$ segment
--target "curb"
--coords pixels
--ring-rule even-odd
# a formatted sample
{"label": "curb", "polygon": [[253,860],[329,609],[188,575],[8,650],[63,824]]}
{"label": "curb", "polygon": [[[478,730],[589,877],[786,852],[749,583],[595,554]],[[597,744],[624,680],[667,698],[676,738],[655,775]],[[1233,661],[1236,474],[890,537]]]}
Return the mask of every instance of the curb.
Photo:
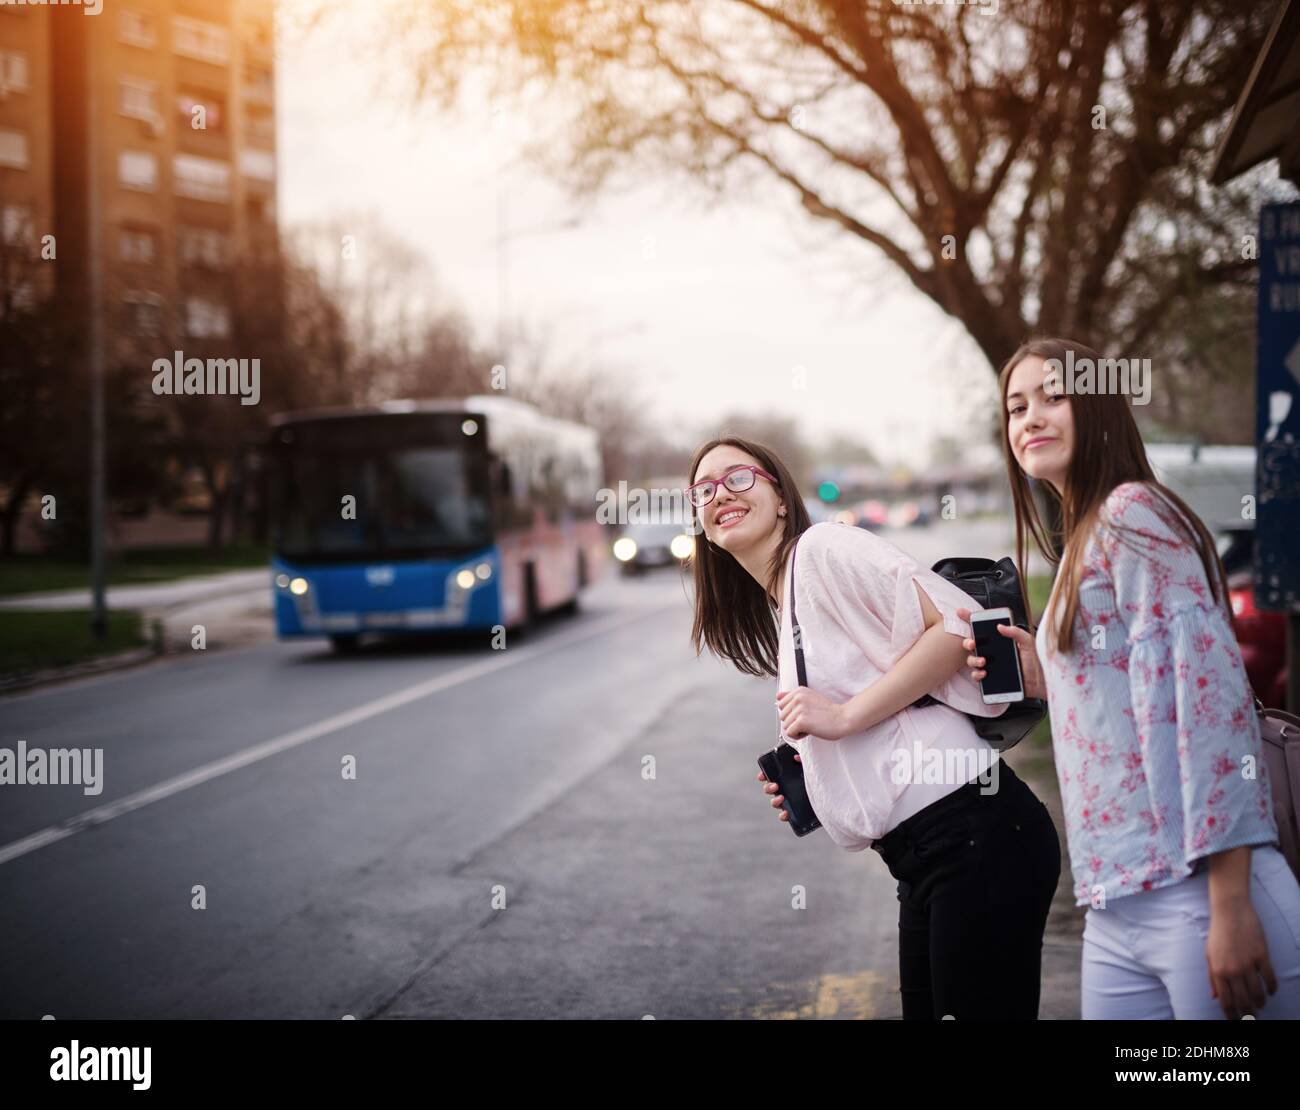
{"label": "curb", "polygon": [[86,677],[132,667],[159,657],[162,653],[154,647],[150,646],[104,656],[76,664],[0,677],[0,696],[70,679]]}

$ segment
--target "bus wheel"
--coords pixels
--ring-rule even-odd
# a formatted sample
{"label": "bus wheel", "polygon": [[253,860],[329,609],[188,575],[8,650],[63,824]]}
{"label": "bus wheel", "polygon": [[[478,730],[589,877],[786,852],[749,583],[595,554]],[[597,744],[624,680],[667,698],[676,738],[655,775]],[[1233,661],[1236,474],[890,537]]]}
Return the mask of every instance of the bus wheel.
{"label": "bus wheel", "polygon": [[537,626],[539,619],[539,610],[534,566],[530,563],[526,565],[524,586],[525,602],[524,618],[521,627],[527,632],[533,631]]}
{"label": "bus wheel", "polygon": [[573,597],[558,607],[557,612],[565,616],[572,616],[577,614],[579,610],[579,592],[587,583],[587,572],[583,553],[579,551],[576,569],[576,576]]}
{"label": "bus wheel", "polygon": [[359,638],[358,634],[336,634],[329,637],[332,648],[335,654],[342,655],[354,654],[358,650]]}

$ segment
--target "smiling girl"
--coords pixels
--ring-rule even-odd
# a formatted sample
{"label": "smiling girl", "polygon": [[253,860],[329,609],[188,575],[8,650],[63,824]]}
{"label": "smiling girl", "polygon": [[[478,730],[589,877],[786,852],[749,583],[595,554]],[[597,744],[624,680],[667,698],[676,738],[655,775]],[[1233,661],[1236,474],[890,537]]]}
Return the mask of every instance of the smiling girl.
{"label": "smiling girl", "polygon": [[[1027,696],[1048,699],[1077,904],[1087,905],[1082,966],[1083,1018],[1300,1018],[1300,888],[1280,852],[1253,699],[1226,606],[1225,576],[1210,533],[1184,502],[1155,479],[1125,396],[1064,392],[1061,367],[1070,359],[1101,357],[1080,343],[1044,338],[1023,345],[1007,362],[1000,375],[1007,463],[1016,512],[1017,554],[1023,568],[1030,535],[1048,560],[1056,558],[1026,481],[1035,478],[1061,503],[1063,549],[1055,583],[1035,639],[1021,630],[1001,630],[1018,644]],[[983,678],[982,658],[970,655],[971,678]]]}
{"label": "smiling girl", "polygon": [[[780,736],[797,748],[811,802],[830,839],[848,851],[877,850],[898,882],[900,983],[904,1019],[1034,1019],[1038,1011],[1042,936],[1061,866],[1057,834],[1046,808],[976,732],[966,713],[997,717],[1006,707],[984,705],[978,687],[962,670],[968,626],[956,611],[973,603],[965,593],[871,532],[841,523],[812,524],[790,472],[770,450],[748,440],[728,436],[702,444],[691,462],[688,495],[702,530],[693,560],[695,603],[694,639],[748,674],[777,676]],[[793,590],[810,687],[797,687],[789,605]],[[911,709],[912,702],[929,692],[944,703]],[[765,785],[775,809],[783,805],[775,783]]]}

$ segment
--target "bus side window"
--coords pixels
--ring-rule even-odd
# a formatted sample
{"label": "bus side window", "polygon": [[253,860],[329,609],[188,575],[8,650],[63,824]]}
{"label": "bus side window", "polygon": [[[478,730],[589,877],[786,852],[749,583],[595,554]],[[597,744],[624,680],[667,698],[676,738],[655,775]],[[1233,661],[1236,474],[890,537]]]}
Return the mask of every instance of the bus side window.
{"label": "bus side window", "polygon": [[492,501],[495,507],[497,527],[508,529],[514,526],[515,510],[515,502],[512,471],[509,464],[503,459],[493,461],[494,488]]}

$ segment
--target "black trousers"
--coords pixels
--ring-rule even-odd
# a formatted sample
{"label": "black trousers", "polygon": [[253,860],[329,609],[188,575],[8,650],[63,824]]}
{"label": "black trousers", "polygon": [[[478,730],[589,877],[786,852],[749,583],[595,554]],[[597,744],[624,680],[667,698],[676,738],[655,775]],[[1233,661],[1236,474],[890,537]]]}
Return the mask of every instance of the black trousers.
{"label": "black trousers", "polygon": [[1061,867],[1059,840],[1048,810],[1001,758],[986,785],[971,781],[907,819],[873,844],[898,882],[900,980],[904,1020],[1036,1020],[1039,1010],[1042,936]]}

